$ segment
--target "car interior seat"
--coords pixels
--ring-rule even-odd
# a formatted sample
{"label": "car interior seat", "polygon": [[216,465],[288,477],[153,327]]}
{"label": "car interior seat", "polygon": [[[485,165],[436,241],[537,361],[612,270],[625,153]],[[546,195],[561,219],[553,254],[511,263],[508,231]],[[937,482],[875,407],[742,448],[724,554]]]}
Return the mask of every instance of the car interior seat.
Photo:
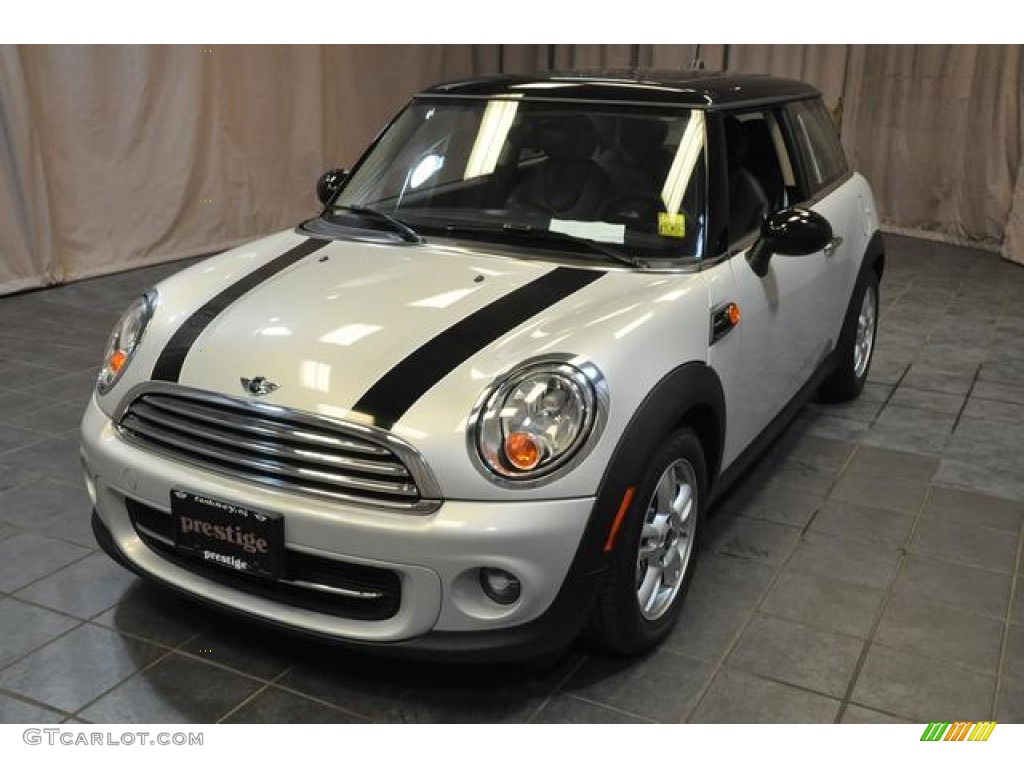
{"label": "car interior seat", "polygon": [[543,161],[529,168],[508,197],[508,207],[569,219],[592,220],[608,194],[609,182],[607,175],[593,158],[598,142],[596,129],[586,117],[578,115],[547,115],[533,121],[529,131],[522,131],[524,146],[541,151],[545,157]]}
{"label": "car interior seat", "polygon": [[768,198],[768,212],[773,212],[785,206],[785,187],[783,177],[771,131],[767,122],[759,118],[742,123],[742,129],[746,137],[747,151],[745,166],[758,180]]}
{"label": "car interior seat", "polygon": [[764,216],[770,211],[770,201],[768,194],[760,180],[751,170],[748,163],[752,155],[750,141],[751,135],[740,121],[730,116],[725,122],[725,132],[728,167],[729,202],[729,240],[734,242],[747,233],[759,227]]}
{"label": "car interior seat", "polygon": [[618,129],[612,147],[599,156],[598,161],[612,180],[617,194],[658,194],[663,184],[673,157],[664,148],[668,127],[664,120],[628,117],[616,120]]}

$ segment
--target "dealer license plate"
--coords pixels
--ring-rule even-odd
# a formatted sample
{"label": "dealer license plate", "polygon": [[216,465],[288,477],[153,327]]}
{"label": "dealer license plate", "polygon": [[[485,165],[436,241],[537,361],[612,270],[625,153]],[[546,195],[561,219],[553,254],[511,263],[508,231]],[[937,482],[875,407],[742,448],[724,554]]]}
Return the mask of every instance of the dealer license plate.
{"label": "dealer license plate", "polygon": [[170,496],[175,546],[211,564],[249,574],[277,577],[282,576],[284,561],[284,520],[280,514],[253,510],[239,505],[179,490],[172,490]]}

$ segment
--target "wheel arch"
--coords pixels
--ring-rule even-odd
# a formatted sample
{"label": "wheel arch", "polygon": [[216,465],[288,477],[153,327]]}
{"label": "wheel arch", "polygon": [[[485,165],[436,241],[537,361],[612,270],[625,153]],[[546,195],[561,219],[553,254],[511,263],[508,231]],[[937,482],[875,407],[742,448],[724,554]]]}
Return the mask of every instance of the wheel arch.
{"label": "wheel arch", "polygon": [[694,405],[686,411],[677,423],[674,431],[686,427],[693,428],[703,449],[707,466],[707,473],[708,491],[714,485],[720,469],[724,439],[723,425],[720,416],[713,407],[706,403],[700,403]]}
{"label": "wheel arch", "polygon": [[857,277],[853,285],[840,336],[836,346],[840,347],[855,330],[856,324],[856,314],[859,308],[854,306],[854,298],[869,273],[874,271],[880,284],[883,275],[885,262],[885,250],[881,232],[877,229],[868,241],[858,270]]}
{"label": "wheel arch", "polygon": [[886,259],[885,254],[885,247],[881,232],[877,229],[872,235],[866,246],[861,268],[862,274],[865,269],[870,269],[875,272],[879,281],[883,278]]}
{"label": "wheel arch", "polygon": [[592,572],[603,568],[606,558],[605,548],[615,519],[628,489],[640,481],[651,453],[671,434],[686,425],[695,431],[705,451],[709,488],[714,483],[720,469],[726,426],[724,392],[717,373],[703,361],[693,361],[677,367],[661,379],[651,390],[634,414],[619,440],[599,486],[593,510],[575,556],[571,572],[577,574]]}

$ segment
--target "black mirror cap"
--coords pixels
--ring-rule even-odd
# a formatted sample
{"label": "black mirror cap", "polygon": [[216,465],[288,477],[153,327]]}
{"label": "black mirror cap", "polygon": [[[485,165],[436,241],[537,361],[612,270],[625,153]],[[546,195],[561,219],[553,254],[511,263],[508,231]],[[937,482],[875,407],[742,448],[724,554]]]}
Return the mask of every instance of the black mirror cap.
{"label": "black mirror cap", "polygon": [[340,190],[349,177],[348,171],[341,169],[331,169],[322,174],[317,183],[316,188],[317,197],[321,203],[325,206],[329,205],[337,195]]}
{"label": "black mirror cap", "polygon": [[762,224],[760,239],[773,253],[786,256],[804,256],[819,252],[827,246],[833,238],[832,228],[828,220],[816,212],[804,208],[790,207],[776,212],[766,217]]}

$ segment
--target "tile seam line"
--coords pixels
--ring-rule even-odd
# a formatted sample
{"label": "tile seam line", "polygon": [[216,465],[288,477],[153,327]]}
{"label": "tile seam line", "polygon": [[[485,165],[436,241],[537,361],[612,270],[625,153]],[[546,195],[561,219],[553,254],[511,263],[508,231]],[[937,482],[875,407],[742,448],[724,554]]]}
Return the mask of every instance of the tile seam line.
{"label": "tile seam line", "polygon": [[1024,558],[1024,523],[1022,523],[1021,531],[1018,537],[1018,545],[1015,566],[1012,578],[1007,610],[1000,645],[1000,655],[997,667],[997,673],[996,684],[994,689],[991,713],[991,719],[995,719],[998,713],[1000,698],[1004,686],[1003,682],[1006,675],[1009,639],[1009,635],[1013,625],[1013,613],[1016,595],[1021,586],[1020,572]]}
{"label": "tile seam line", "polygon": [[22,693],[0,686],[0,693],[10,698],[25,704],[59,714],[65,720],[74,716],[71,713],[54,706],[29,697]]}
{"label": "tile seam line", "polygon": [[899,549],[899,554],[896,567],[887,585],[881,602],[878,607],[868,634],[852,672],[834,723],[840,723],[851,703],[854,703],[852,697],[869,653],[874,643],[874,638],[890,603],[895,593],[895,584],[903,570],[909,551],[909,546],[918,527],[923,511],[931,496],[932,490],[930,482],[925,493],[920,502],[911,527]]}
{"label": "tile seam line", "polygon": [[[332,709],[338,710],[348,715],[371,722],[377,722],[373,718],[329,701],[323,698],[307,693],[283,683],[279,682],[274,682],[272,687],[295,695],[318,704],[326,706]],[[400,700],[405,691],[401,691],[393,697],[395,701]],[[282,674],[282,678],[289,672],[294,670],[294,667]]]}
{"label": "tile seam line", "polygon": [[[769,581],[750,610],[750,614],[734,634],[726,646],[725,650],[714,664],[714,668],[706,681],[695,696],[690,709],[682,719],[682,723],[689,723],[704,700],[715,681],[725,666],[726,661],[735,649],[769,594],[772,591],[802,542],[804,534],[800,533],[784,560],[777,566]],[[829,485],[824,497],[828,499],[845,471],[860,450],[860,446],[858,442]]]}
{"label": "tile seam line", "polygon": [[655,720],[635,712],[602,702],[571,692],[562,691],[561,694],[576,701],[605,710],[632,718],[641,720],[648,724],[660,724],[664,721]]}
{"label": "tile seam line", "polygon": [[[85,710],[105,697],[123,686],[130,680],[155,666],[173,654],[177,649],[147,641],[146,642],[159,648],[163,651],[150,662],[134,670],[125,677],[80,706],[73,712],[72,716],[78,718]],[[183,644],[199,634],[198,632],[182,641]],[[116,632],[108,627],[104,628],[108,630]]]}
{"label": "tile seam line", "polygon": [[[89,549],[91,553],[96,553],[100,551],[97,546],[89,544],[83,544],[79,541],[61,537],[48,532],[43,532],[39,530],[28,527],[20,523],[12,522],[8,519],[0,519],[0,522],[3,522],[15,530],[15,534],[29,534],[76,546],[76,547]],[[29,481],[24,485],[17,486],[2,492],[0,492],[0,496],[9,492],[23,489],[28,485],[36,481]],[[50,479],[61,484],[70,486],[71,484],[62,482],[52,478],[44,478]],[[26,583],[25,587],[18,587],[18,591],[30,585]],[[55,571],[48,575],[54,575]],[[61,566],[61,571],[64,567],[65,566]],[[37,582],[31,582],[32,585]]]}
{"label": "tile seam line", "polygon": [[[85,548],[78,544],[74,544],[75,547],[87,549],[86,553],[79,556],[37,578],[18,586],[11,592],[5,593],[11,597],[17,597],[17,593],[29,588],[52,576],[56,575],[81,562],[99,551],[94,548]],[[32,532],[37,537],[58,541],[65,544],[72,544],[72,542]],[[81,621],[87,620],[80,617],[74,617]],[[29,601],[23,600],[23,602],[31,602]]]}
{"label": "tile seam line", "polygon": [[525,721],[528,724],[534,723],[535,719],[552,700],[560,693],[564,693],[563,688],[571,679],[588,661],[588,657],[584,656],[571,666],[547,692],[548,693]]}
{"label": "tile seam line", "polygon": [[290,666],[281,671],[270,680],[265,682],[250,694],[244,697],[232,707],[214,721],[215,724],[222,724],[232,715],[236,713],[263,693],[271,688],[274,682],[286,674],[292,667]]}
{"label": "tile seam line", "polygon": [[[85,625],[96,627],[132,639],[137,640],[169,650],[173,650],[178,646],[172,646],[134,633],[124,632],[114,627],[98,623],[97,619],[116,605],[105,608],[88,618],[84,619],[62,611],[38,604],[15,595],[7,594],[7,598],[28,606],[46,610],[75,621],[75,625],[30,650],[6,664],[0,665],[0,672],[4,671],[37,652],[53,644],[65,636]],[[181,642],[187,642],[197,636],[200,632],[194,632]]]}

